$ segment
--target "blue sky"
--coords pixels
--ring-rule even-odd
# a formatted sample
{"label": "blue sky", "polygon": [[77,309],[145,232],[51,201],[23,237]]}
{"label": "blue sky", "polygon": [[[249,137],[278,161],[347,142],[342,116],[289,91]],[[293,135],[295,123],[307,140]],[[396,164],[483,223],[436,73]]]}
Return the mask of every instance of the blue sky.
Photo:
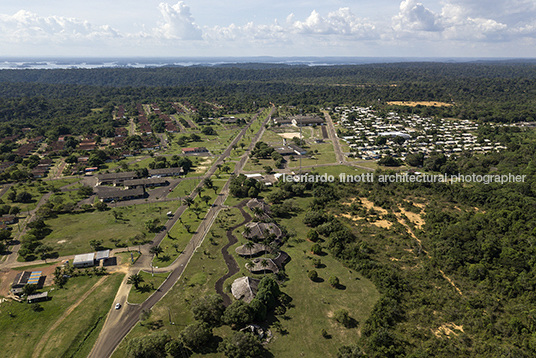
{"label": "blue sky", "polygon": [[376,56],[439,57],[536,57],[536,0],[419,0],[290,1],[274,0],[267,2],[240,0],[229,2],[206,0],[167,2],[148,0],[94,0],[90,1],[68,0],[20,0],[0,3],[0,56],[111,56],[185,57],[194,56]]}

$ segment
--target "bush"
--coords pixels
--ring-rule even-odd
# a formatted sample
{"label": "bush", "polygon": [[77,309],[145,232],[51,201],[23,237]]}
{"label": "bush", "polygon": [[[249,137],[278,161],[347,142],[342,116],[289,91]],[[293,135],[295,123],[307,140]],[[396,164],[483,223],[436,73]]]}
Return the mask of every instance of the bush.
{"label": "bush", "polygon": [[218,351],[225,354],[226,357],[237,358],[253,358],[262,357],[264,354],[264,349],[260,341],[255,337],[249,333],[237,332],[230,337],[226,337],[218,346]]}
{"label": "bush", "polygon": [[345,309],[339,309],[334,312],[334,319],[345,327],[347,328],[351,328],[355,326],[357,322],[352,318],[349,316],[349,312]]}
{"label": "bush", "polygon": [[307,234],[307,238],[311,241],[313,242],[317,242],[319,239],[319,235],[317,231],[313,229],[311,229]]}
{"label": "bush", "polygon": [[193,301],[191,305],[191,310],[194,316],[194,319],[199,320],[205,322],[211,326],[215,327],[220,325],[222,316],[225,310],[221,296],[217,295],[210,295],[201,297]]}
{"label": "bush", "polygon": [[329,279],[329,284],[333,287],[337,288],[338,287],[340,283],[338,277],[334,276],[331,276]]}
{"label": "bush", "polygon": [[213,337],[212,329],[207,323],[203,322],[196,322],[186,327],[179,335],[179,339],[188,347],[197,352],[201,351],[209,344]]}
{"label": "bush", "polygon": [[317,268],[321,268],[323,265],[321,261],[321,259],[313,259],[312,262],[314,267]]}
{"label": "bush", "polygon": [[313,270],[311,270],[308,272],[308,276],[311,281],[316,281],[318,279],[318,275],[317,271]]}
{"label": "bush", "polygon": [[318,244],[313,244],[311,248],[311,252],[316,255],[320,255],[322,252],[322,247]]}

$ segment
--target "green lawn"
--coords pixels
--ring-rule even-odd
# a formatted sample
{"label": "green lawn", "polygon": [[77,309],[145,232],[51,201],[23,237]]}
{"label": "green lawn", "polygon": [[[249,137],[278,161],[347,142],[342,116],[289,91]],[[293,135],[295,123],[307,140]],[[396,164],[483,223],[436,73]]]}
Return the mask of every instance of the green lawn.
{"label": "green lawn", "polygon": [[46,341],[40,356],[53,358],[65,356],[74,357],[86,357],[94,343],[110,308],[123,275],[115,274],[110,276],[75,309],[65,319],[55,330],[49,332],[49,329],[68,308],[82,297],[101,277],[82,276],[70,278],[64,289],[56,289],[49,292],[50,300],[38,304],[44,309],[39,312],[33,311],[30,304],[7,301],[0,304],[0,342],[4,357],[31,357],[35,347],[46,332],[51,333]]}
{"label": "green lawn", "polygon": [[169,273],[157,273],[153,275],[149,272],[140,271],[139,275],[140,274],[143,278],[143,282],[139,285],[139,289],[136,289],[132,286],[128,297],[128,302],[134,304],[138,304],[142,303],[155,292],[158,288],[165,280],[169,275]]}
{"label": "green lawn", "polygon": [[[153,265],[162,267],[171,264],[180,254],[186,246],[203,221],[202,220],[209,209],[210,205],[214,202],[216,195],[213,190],[205,189],[200,196],[211,198],[206,202],[197,196],[193,205],[183,213],[180,219],[172,228],[162,241],[160,246],[164,251],[159,257],[155,257],[153,261]],[[199,220],[194,211],[196,207],[199,211]],[[186,225],[190,225],[190,232],[186,229]]]}
{"label": "green lawn", "polygon": [[63,214],[45,221],[53,232],[42,241],[54,247],[60,256],[83,253],[93,251],[88,242],[93,239],[102,239],[104,247],[113,249],[114,245],[110,239],[119,239],[124,244],[130,238],[143,232],[149,237],[155,234],[148,233],[145,227],[145,222],[158,217],[163,225],[167,220],[166,212],[176,210],[179,204],[178,202],[162,202],[156,203],[118,207],[113,209],[122,215],[124,219],[115,220],[111,210],[89,212],[77,214]]}
{"label": "green lawn", "polygon": [[[335,153],[333,147],[331,143],[324,143],[322,144],[314,144],[310,145],[310,147],[306,149],[308,153],[302,160],[302,166],[314,165],[332,163],[336,163],[336,158]],[[289,162],[289,167],[299,167],[300,163],[298,156],[295,156],[295,160]],[[315,154],[314,152],[315,150],[319,151]]]}
{"label": "green lawn", "polygon": [[167,198],[174,198],[183,197],[189,195],[193,190],[199,183],[201,179],[190,179],[186,180],[182,180],[173,190],[173,191],[168,194]]}

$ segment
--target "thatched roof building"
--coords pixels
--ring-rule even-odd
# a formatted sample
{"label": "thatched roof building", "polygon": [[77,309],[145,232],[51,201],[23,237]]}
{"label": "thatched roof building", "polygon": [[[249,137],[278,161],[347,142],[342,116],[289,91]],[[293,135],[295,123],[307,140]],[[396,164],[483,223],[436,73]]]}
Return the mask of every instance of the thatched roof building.
{"label": "thatched roof building", "polygon": [[234,297],[238,300],[242,300],[247,303],[249,303],[255,298],[260,280],[252,278],[245,276],[247,277],[242,277],[237,279],[233,282],[231,287],[231,291]]}
{"label": "thatched roof building", "polygon": [[266,238],[271,234],[275,234],[275,239],[279,239],[282,235],[282,231],[276,224],[272,223],[249,222],[244,226],[245,228],[243,235],[246,238],[250,240],[257,241],[262,240]]}

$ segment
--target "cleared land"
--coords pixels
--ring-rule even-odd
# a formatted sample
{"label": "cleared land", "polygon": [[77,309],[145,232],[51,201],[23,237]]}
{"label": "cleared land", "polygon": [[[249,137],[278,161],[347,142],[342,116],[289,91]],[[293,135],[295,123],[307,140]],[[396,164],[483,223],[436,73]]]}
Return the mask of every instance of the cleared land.
{"label": "cleared land", "polygon": [[414,107],[418,105],[424,106],[441,107],[446,106],[450,106],[454,105],[450,103],[431,101],[391,101],[386,103],[393,105],[407,106]]}

